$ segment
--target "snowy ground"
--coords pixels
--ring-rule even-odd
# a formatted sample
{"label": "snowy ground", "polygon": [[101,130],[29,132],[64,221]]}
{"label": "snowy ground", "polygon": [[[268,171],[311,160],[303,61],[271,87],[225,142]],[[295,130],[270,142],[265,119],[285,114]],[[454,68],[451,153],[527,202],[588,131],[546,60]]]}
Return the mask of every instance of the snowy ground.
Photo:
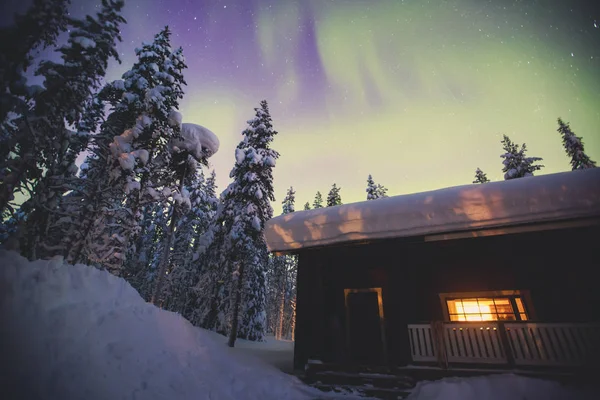
{"label": "snowy ground", "polygon": [[[272,336],[267,336],[265,342],[254,342],[240,339],[236,340],[235,347],[232,349],[227,346],[227,350],[231,351],[239,357],[252,358],[257,358],[269,365],[273,366],[282,371],[289,374],[293,373],[293,362],[294,342],[285,340],[277,340]],[[208,333],[212,335],[216,341],[226,343],[227,339],[223,336],[209,331]]]}
{"label": "snowy ground", "polygon": [[[350,398],[342,395],[329,395],[304,385],[296,378],[280,371],[275,367],[290,368],[292,342],[276,342],[271,338],[265,343],[238,341],[234,349],[227,348],[225,337],[194,327],[179,315],[159,309],[143,301],[134,289],[122,279],[91,267],[65,265],[59,260],[29,262],[17,255],[0,250],[0,399],[116,400],[120,399],[211,400],[228,399],[284,399]],[[419,383],[409,398],[413,400],[537,400],[587,399],[583,392],[568,390],[557,383],[506,374],[489,377],[453,379]]]}
{"label": "snowy ground", "polygon": [[[236,355],[225,346],[225,340],[217,340],[214,334],[194,327],[179,315],[159,309],[145,302],[130,285],[121,279],[91,267],[63,265],[60,261],[38,261],[31,263],[16,255],[0,251],[0,342],[2,346],[0,361],[0,398],[21,399],[83,399],[87,400],[150,399],[312,399],[322,394],[318,390],[305,386],[299,380],[249,356]],[[13,396],[4,397],[7,392]]]}

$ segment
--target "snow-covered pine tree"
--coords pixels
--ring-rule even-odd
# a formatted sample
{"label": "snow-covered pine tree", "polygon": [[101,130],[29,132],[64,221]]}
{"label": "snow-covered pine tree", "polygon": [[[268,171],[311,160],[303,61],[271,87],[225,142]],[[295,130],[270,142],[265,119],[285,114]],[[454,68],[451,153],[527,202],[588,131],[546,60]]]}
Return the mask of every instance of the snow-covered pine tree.
{"label": "snow-covered pine tree", "polygon": [[559,127],[557,130],[562,136],[563,145],[567,154],[571,158],[570,162],[572,170],[592,168],[596,168],[596,162],[591,160],[584,152],[584,145],[581,137],[576,136],[569,126],[569,123],[565,123],[561,118],[558,118],[558,123]]}
{"label": "snow-covered pine tree", "polygon": [[309,202],[306,202],[304,206],[304,210],[309,210],[311,209],[310,204]]}
{"label": "snow-covered pine tree", "polygon": [[156,286],[156,281],[159,265],[163,251],[167,234],[172,209],[167,206],[164,202],[158,202],[155,204],[144,207],[145,218],[142,221],[150,221],[149,227],[143,232],[144,248],[144,261],[137,264],[129,265],[123,272],[123,276],[139,293],[142,298],[149,302],[153,294],[153,290]]}
{"label": "snow-covered pine tree", "polygon": [[[164,202],[169,196],[169,188],[173,187],[176,173],[170,169],[170,154],[167,150],[168,142],[179,135],[181,116],[175,112],[183,95],[182,87],[185,83],[182,72],[186,67],[181,48],[172,51],[170,43],[170,31],[167,26],[154,37],[153,42],[136,49],[138,60],[131,69],[123,75],[123,79],[113,82],[103,89],[103,94],[112,105],[114,117],[111,125],[106,125],[107,137],[116,132],[114,138],[108,145],[108,155],[104,144],[97,149],[102,153],[99,159],[101,167],[108,178],[108,186],[117,191],[110,196],[124,198],[111,208],[101,207],[97,212],[94,225],[89,234],[86,243],[94,244],[86,249],[90,261],[103,266],[116,275],[137,276],[141,267],[136,247],[141,247],[140,238],[145,237],[142,228],[150,225],[142,219],[152,214],[144,211],[144,206]],[[127,256],[134,259],[124,265]],[[133,271],[123,271],[124,267]]]}
{"label": "snow-covered pine tree", "polygon": [[375,199],[388,197],[386,193],[388,189],[381,185],[375,183],[371,175],[368,175],[366,193],[367,191],[367,200],[375,200]]}
{"label": "snow-covered pine tree", "polygon": [[323,206],[323,200],[320,191],[317,191],[315,198],[313,202],[313,208],[315,209],[324,207]]}
{"label": "snow-covered pine tree", "polygon": [[372,178],[372,177],[369,173],[367,181],[367,186],[366,190],[367,194],[367,200],[372,200],[377,198],[376,189],[376,185]]}
{"label": "snow-covered pine tree", "polygon": [[526,157],[526,144],[524,143],[519,150],[519,145],[513,143],[507,135],[504,134],[502,142],[505,153],[499,156],[504,159],[502,172],[504,172],[504,180],[533,176],[533,172],[540,170],[544,165],[535,165],[534,163],[542,160],[542,158],[536,157]]}
{"label": "snow-covered pine tree", "polygon": [[477,168],[476,171],[475,176],[475,180],[471,183],[486,183],[491,181],[488,179],[486,174],[479,168]]}
{"label": "snow-covered pine tree", "polygon": [[160,296],[163,296],[162,290],[169,263],[170,253],[173,243],[175,228],[181,217],[191,209],[191,203],[186,185],[186,177],[191,174],[195,174],[200,165],[208,165],[207,159],[218,151],[219,142],[215,134],[200,126],[193,124],[182,124],[180,137],[173,138],[169,144],[169,150],[171,154],[171,163],[170,170],[175,172],[176,182],[170,190],[172,201],[170,205],[171,209],[171,217],[161,256],[155,290],[151,302],[156,304]]}
{"label": "snow-covered pine tree", "polygon": [[42,61],[36,73],[44,77],[44,88],[38,91],[33,98],[34,105],[31,112],[19,118],[19,122],[27,132],[27,140],[35,143],[38,168],[43,171],[36,181],[33,195],[27,202],[28,213],[25,232],[25,254],[31,258],[59,253],[63,253],[64,249],[51,247],[51,239],[54,235],[48,235],[53,223],[64,217],[57,215],[63,194],[76,188],[73,183],[77,169],[74,163],[78,154],[86,148],[89,134],[95,130],[102,111],[94,99],[94,93],[105,73],[109,57],[119,60],[115,42],[120,41],[120,25],[125,22],[120,13],[123,4],[123,0],[103,0],[101,9],[95,18],[88,16],[84,20],[69,19],[71,28],[67,44],[58,49],[63,62]]}
{"label": "snow-covered pine tree", "polygon": [[[24,128],[25,121],[22,116],[29,114],[32,97],[42,88],[38,86],[28,86],[25,71],[32,65],[34,50],[55,45],[58,34],[66,30],[68,22],[68,0],[34,0],[33,4],[24,15],[15,15],[15,24],[0,28],[0,222],[0,226],[13,217],[21,221],[25,215],[23,209],[16,218],[17,204],[13,203],[15,191],[30,196],[31,186],[29,181],[38,178],[42,172],[36,163],[37,147]],[[10,230],[15,234],[17,226],[13,223]]]}
{"label": "snow-covered pine tree", "polygon": [[340,205],[342,204],[341,197],[339,193],[341,188],[338,188],[335,183],[334,183],[328,194],[327,199],[327,207],[335,206]]}
{"label": "snow-covered pine tree", "polygon": [[268,254],[263,235],[264,223],[273,216],[270,201],[274,200],[272,171],[279,154],[269,146],[277,133],[273,128],[272,121],[266,101],[262,101],[253,119],[248,121],[249,126],[241,133],[244,137],[235,150],[236,163],[230,175],[234,180],[223,193],[215,222],[209,232],[213,239],[209,245],[203,258],[204,263],[198,293],[204,291],[206,297],[200,300],[198,309],[192,320],[204,327],[225,334],[229,334],[229,345],[233,346],[237,337],[259,341],[263,340],[266,327],[265,303],[266,299],[266,284],[265,280],[268,258]]}
{"label": "snow-covered pine tree", "polygon": [[34,0],[30,8],[22,15],[17,14],[13,25],[0,27],[0,122],[3,128],[0,134],[1,152],[7,151],[13,146],[4,140],[9,139],[4,122],[10,112],[21,114],[27,111],[27,101],[31,96],[31,91],[36,89],[27,86],[24,74],[32,64],[34,56],[34,50],[55,45],[57,37],[60,33],[66,30],[68,25],[68,12],[69,0]]}
{"label": "snow-covered pine tree", "polygon": [[196,227],[193,245],[192,260],[197,260],[200,255],[200,247],[202,243],[202,239],[213,223],[216,216],[219,203],[219,200],[216,194],[217,187],[216,182],[216,172],[213,170],[202,187],[201,196],[198,206],[194,206],[194,209],[200,211],[201,215],[198,220],[198,224]]}
{"label": "snow-covered pine tree", "polygon": [[283,214],[286,214],[291,213],[295,211],[295,192],[292,186],[288,190],[284,199],[282,202],[282,208]]}
{"label": "snow-covered pine tree", "polygon": [[209,226],[213,221],[217,207],[218,200],[215,195],[215,174],[214,169],[209,177],[205,179],[202,170],[198,168],[198,172],[190,177],[188,190],[190,194],[191,210],[178,223],[171,262],[172,270],[168,275],[169,292],[165,296],[164,306],[169,310],[179,313],[190,320],[193,309],[193,301],[194,297],[192,289],[198,282],[198,264],[193,262],[197,259],[196,253],[199,245],[199,238],[206,233]]}
{"label": "snow-covered pine tree", "polygon": [[[191,171],[185,179],[185,189],[189,192],[190,210],[181,216],[177,224],[173,248],[170,262],[174,271],[182,271],[188,266],[192,259],[194,241],[198,227],[204,218],[204,211],[202,208],[203,187],[205,183],[205,179],[204,174],[201,168],[196,167],[195,171]],[[174,273],[169,273],[169,284],[171,287]]]}

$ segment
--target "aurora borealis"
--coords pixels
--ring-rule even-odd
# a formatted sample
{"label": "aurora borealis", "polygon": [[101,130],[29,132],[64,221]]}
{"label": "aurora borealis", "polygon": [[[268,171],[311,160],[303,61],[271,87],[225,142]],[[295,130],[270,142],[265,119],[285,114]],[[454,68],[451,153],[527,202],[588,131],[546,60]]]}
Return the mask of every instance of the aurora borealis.
{"label": "aurora borealis", "polygon": [[[204,125],[219,136],[222,148],[210,161],[216,171],[219,190],[226,188],[240,134],[261,99],[268,99],[278,135],[272,147],[282,154],[275,169],[276,214],[280,213],[285,190],[292,185],[296,190],[296,208],[313,199],[317,189],[325,195],[334,182],[340,187],[343,203],[366,200],[366,180],[369,173],[393,195],[471,183],[478,166],[493,180],[502,180],[500,151],[503,133],[518,143],[527,142],[529,155],[543,157],[541,175],[570,169],[557,129],[556,118],[562,117],[584,141],[587,155],[600,163],[600,11],[596,1],[436,0],[225,0],[205,1],[183,0],[126,0],[124,15],[128,22],[122,32],[123,40],[119,48],[124,63],[112,65],[107,79],[116,79],[135,62],[134,49],[168,24],[173,31],[172,44],[183,47],[188,66],[185,76],[188,84],[181,108],[185,121]],[[72,0],[74,14],[91,13],[99,0]],[[22,10],[28,1],[5,1],[5,9]]]}

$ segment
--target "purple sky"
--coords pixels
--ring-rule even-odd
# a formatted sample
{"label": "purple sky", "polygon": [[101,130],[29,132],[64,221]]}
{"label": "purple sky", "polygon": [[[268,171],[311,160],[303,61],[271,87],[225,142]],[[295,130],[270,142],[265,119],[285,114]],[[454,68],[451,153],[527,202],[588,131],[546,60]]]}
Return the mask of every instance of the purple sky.
{"label": "purple sky", "polygon": [[[122,29],[123,42],[119,47],[123,64],[112,63],[107,78],[116,79],[135,62],[134,48],[149,40],[165,25],[171,26],[173,45],[183,47],[189,69],[184,72],[188,85],[181,109],[185,121],[204,125],[220,136],[221,150],[211,160],[220,190],[226,188],[240,134],[261,99],[269,100],[275,127],[280,133],[272,146],[282,154],[275,169],[276,215],[289,185],[297,190],[297,209],[314,198],[317,189],[325,195],[334,182],[340,187],[343,202],[364,201],[367,174],[371,174],[394,195],[470,183],[478,166],[493,180],[502,180],[500,152],[503,133],[518,143],[527,142],[530,155],[544,157],[542,174],[568,170],[569,165],[556,129],[556,117],[569,121],[577,135],[582,136],[589,156],[600,162],[600,14],[597,1],[419,0],[309,0],[287,1],[236,0],[206,1],[178,0],[127,0],[124,15],[128,22]],[[73,15],[93,12],[97,0],[72,0]],[[3,20],[15,10],[23,10],[31,1],[7,0]]]}

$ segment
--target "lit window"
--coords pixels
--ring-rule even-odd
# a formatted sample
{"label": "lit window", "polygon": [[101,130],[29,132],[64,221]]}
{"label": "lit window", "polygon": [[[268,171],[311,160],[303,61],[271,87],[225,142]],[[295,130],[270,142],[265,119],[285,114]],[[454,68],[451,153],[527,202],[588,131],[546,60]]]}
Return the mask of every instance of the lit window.
{"label": "lit window", "polygon": [[524,308],[522,300],[519,296],[509,296],[505,297],[483,297],[446,299],[450,321],[494,321],[527,320],[527,314]]}

